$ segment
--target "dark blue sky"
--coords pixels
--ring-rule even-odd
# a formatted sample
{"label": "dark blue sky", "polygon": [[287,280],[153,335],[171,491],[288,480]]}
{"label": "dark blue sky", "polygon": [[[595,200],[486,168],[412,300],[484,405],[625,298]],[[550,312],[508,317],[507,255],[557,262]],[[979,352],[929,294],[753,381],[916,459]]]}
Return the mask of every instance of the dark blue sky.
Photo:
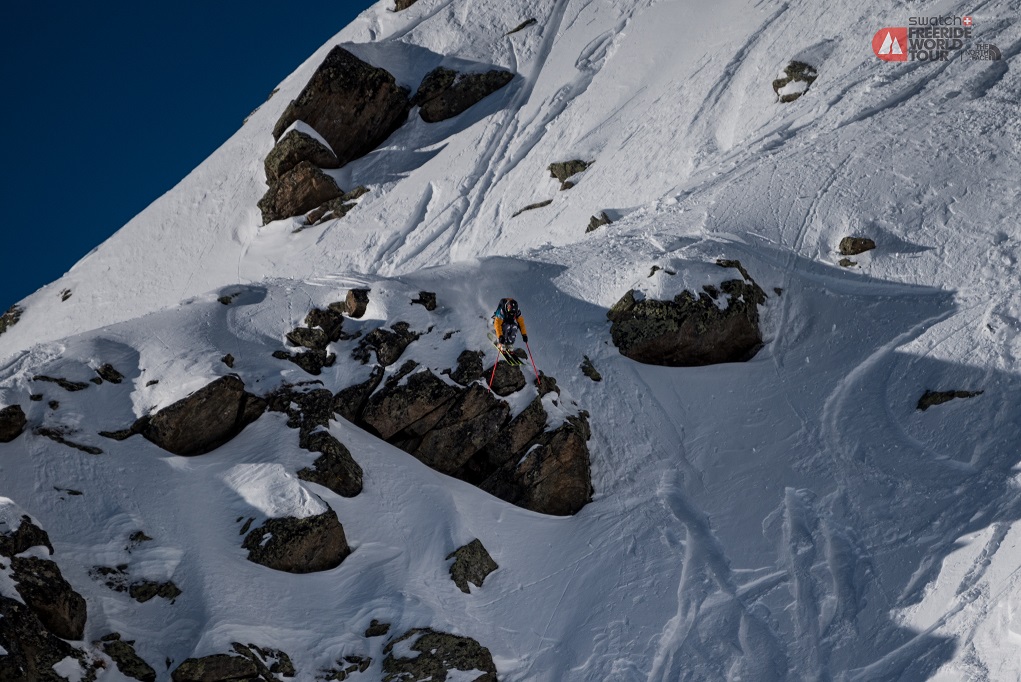
{"label": "dark blue sky", "polygon": [[10,3],[0,14],[0,86],[5,94],[0,105],[0,129],[4,134],[0,211],[4,248],[0,277],[0,312],[57,277],[181,179],[240,127],[242,121],[287,74],[373,2],[366,0],[308,0],[292,4],[259,0],[207,0],[172,3],[76,3],[43,1]]}

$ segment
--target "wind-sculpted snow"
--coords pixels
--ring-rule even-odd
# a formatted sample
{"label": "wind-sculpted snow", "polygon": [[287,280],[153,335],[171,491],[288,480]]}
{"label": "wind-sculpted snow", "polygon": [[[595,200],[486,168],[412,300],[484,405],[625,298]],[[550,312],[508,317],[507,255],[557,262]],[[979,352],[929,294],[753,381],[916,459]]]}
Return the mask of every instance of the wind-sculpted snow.
{"label": "wind-sculpted snow", "polygon": [[[238,641],[287,652],[301,676],[367,664],[366,679],[380,679],[390,640],[423,628],[473,640],[490,652],[500,680],[996,680],[1018,678],[1018,443],[1021,439],[1021,301],[1017,296],[1021,152],[1016,6],[1002,0],[938,10],[973,16],[977,39],[998,45],[1001,61],[881,62],[868,49],[874,31],[938,9],[869,2],[850,4],[732,0],[700,5],[650,0],[475,3],[465,0],[421,0],[400,13],[381,1],[311,56],[218,152],[61,279],[19,303],[20,318],[0,336],[0,405],[25,429],[0,446],[0,493],[47,529],[64,576],[88,601],[85,646],[115,630],[155,669],[227,651]],[[401,319],[409,323],[415,360],[441,378],[463,351],[489,350],[488,318],[500,297],[521,301],[536,365],[557,380],[566,406],[589,412],[593,499],[572,518],[534,514],[434,470],[340,417],[315,426],[347,448],[363,473],[350,498],[298,477],[320,454],[303,448],[286,410],[267,412],[219,448],[195,458],[176,457],[140,438],[102,438],[234,371],[260,397],[284,385],[377,386],[383,370],[348,360],[357,339],[329,342],[319,376],[273,356],[310,310],[342,299],[349,289],[371,289],[363,317],[344,320],[343,332],[356,336]],[[335,44],[388,71],[411,92],[437,66],[468,74],[501,68],[519,75],[506,86],[452,119],[427,125],[416,113],[375,151],[329,173],[339,186],[371,189],[345,217],[296,231],[296,219],[262,224],[258,209],[274,123]],[[764,347],[748,362],[696,367],[651,367],[623,358],[612,344],[606,311],[629,290],[673,295],[701,284],[704,263],[739,259],[767,296],[758,313]],[[337,514],[352,553],[320,574],[285,575],[247,561],[240,530],[277,512],[312,513],[319,500]],[[138,604],[89,576],[89,567],[122,565],[137,580],[174,581],[182,595]],[[450,582],[447,556],[477,538],[500,567],[467,595]],[[778,105],[771,81],[791,60],[810,64],[819,76],[798,100]],[[594,161],[566,192],[549,178],[549,164],[570,159]],[[850,235],[876,244],[842,269],[840,242]],[[92,381],[107,363],[125,377],[121,384]],[[392,625],[389,637],[364,637],[373,620]],[[588,217],[602,213],[614,221],[586,235]],[[509,401],[512,415],[526,410],[533,390]],[[435,310],[411,302],[423,291],[436,292]],[[0,570],[2,596],[14,599],[9,574]],[[45,434],[104,452],[89,455]],[[602,381],[581,373],[586,357]],[[922,396],[971,396],[935,403]]]}

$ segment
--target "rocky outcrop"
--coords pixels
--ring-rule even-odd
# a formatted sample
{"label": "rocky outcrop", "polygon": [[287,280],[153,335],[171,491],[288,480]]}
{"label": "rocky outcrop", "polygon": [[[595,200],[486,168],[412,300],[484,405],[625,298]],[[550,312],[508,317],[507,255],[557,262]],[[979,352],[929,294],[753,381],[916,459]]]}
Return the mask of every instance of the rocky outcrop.
{"label": "rocky outcrop", "polygon": [[336,355],[320,349],[314,349],[303,352],[293,353],[283,350],[273,351],[272,356],[278,359],[289,360],[311,375],[316,376],[320,375],[323,368],[332,367],[336,361]]}
{"label": "rocky outcrop", "polygon": [[527,205],[519,210],[512,214],[512,218],[517,216],[527,211],[533,210],[547,206],[553,203],[553,199],[550,199]]}
{"label": "rocky outcrop", "polygon": [[411,301],[412,304],[419,304],[429,311],[434,311],[437,306],[437,300],[435,292],[420,291],[419,296]]}
{"label": "rocky outcrop", "polygon": [[464,74],[442,67],[438,67],[426,75],[410,103],[420,107],[419,116],[426,122],[437,122],[451,118],[461,113],[510,82],[515,74],[501,70],[492,70],[484,73]]}
{"label": "rocky outcrop", "polygon": [[236,680],[254,680],[259,679],[259,671],[254,662],[244,656],[233,656],[226,654],[217,654],[198,658],[191,658],[184,661],[171,675],[172,682],[224,682]]}
{"label": "rocky outcrop", "polygon": [[394,11],[401,11],[410,7],[418,0],[395,0],[395,6]]}
{"label": "rocky outcrop", "polygon": [[876,244],[871,238],[847,236],[843,238],[839,244],[839,251],[841,255],[857,255],[876,248]]}
{"label": "rocky outcrop", "polygon": [[485,371],[483,362],[484,354],[479,351],[465,350],[458,356],[456,369],[446,371],[451,379],[462,386],[466,386],[483,377]]}
{"label": "rocky outcrop", "polygon": [[463,468],[467,461],[495,437],[503,425],[509,420],[510,408],[506,402],[498,399],[482,383],[475,383],[457,397],[445,411],[443,415],[421,439],[420,443],[411,450],[410,443],[404,445],[415,457],[433,469],[449,475],[455,474]]}
{"label": "rocky outcrop", "polygon": [[0,410],[0,443],[9,443],[23,433],[27,424],[27,419],[25,413],[20,405],[11,405]]}
{"label": "rocky outcrop", "polygon": [[50,560],[33,557],[14,556],[11,560],[15,589],[46,629],[62,639],[73,640],[82,640],[87,616],[85,599],[79,595],[63,577],[56,563]]}
{"label": "rocky outcrop", "polygon": [[373,429],[382,439],[390,441],[400,434],[404,440],[411,436],[421,436],[443,416],[445,407],[454,400],[457,393],[455,389],[434,375],[428,370],[412,373],[402,385],[397,381],[387,381],[388,385],[370,397],[359,420]]}
{"label": "rocky outcrop", "polygon": [[306,161],[319,168],[338,168],[340,164],[335,154],[327,147],[314,137],[297,129],[290,129],[276,144],[266,158],[264,164],[267,183],[271,186],[277,182],[281,177],[294,168],[301,162]]}
{"label": "rocky outcrop", "polygon": [[797,61],[791,61],[771,84],[780,103],[789,103],[801,97],[818,77],[818,71],[810,65]]}
{"label": "rocky outcrop", "polygon": [[344,193],[332,178],[309,161],[301,161],[272,184],[258,204],[262,214],[264,225],[276,220],[302,215],[334,199],[341,197]]}
{"label": "rocky outcrop", "polygon": [[[745,361],[754,356],[763,343],[758,324],[758,305],[765,303],[765,293],[747,274],[738,261],[718,261],[722,267],[736,267],[744,278],[724,281],[718,289],[711,287],[697,294],[685,290],[670,300],[641,299],[634,290],[629,291],[606,315],[612,323],[610,332],[614,344],[623,355],[642,363],[666,366],[699,366],[727,362]],[[716,299],[725,296],[726,307],[721,309]]]}
{"label": "rocky outcrop", "polygon": [[375,353],[378,364],[388,366],[396,362],[401,356],[410,344],[420,338],[421,334],[411,331],[409,323],[403,322],[395,322],[390,329],[378,328],[373,330],[360,340],[358,346],[353,352],[353,356],[364,364],[370,361],[372,353]]}
{"label": "rocky outcrop", "polygon": [[521,31],[526,28],[537,24],[538,23],[537,19],[533,18],[529,18],[524,21],[516,26],[503,35],[508,36]]}
{"label": "rocky outcrop", "polygon": [[369,378],[364,382],[348,387],[338,392],[334,398],[334,410],[336,414],[353,423],[357,421],[367,405],[369,397],[378,387],[384,375],[384,369],[377,365],[372,371]]}
{"label": "rocky outcrop", "polygon": [[296,473],[300,479],[319,484],[344,497],[355,497],[363,490],[363,471],[343,444],[326,431],[317,431],[300,438],[301,447],[307,450],[320,453],[320,457],[315,460],[312,466],[301,469]]}
{"label": "rocky outcrop", "polygon": [[341,166],[368,153],[381,143],[406,120],[409,109],[408,91],[398,86],[393,76],[384,69],[373,67],[338,45],[332,49],[296,99],[289,104],[274,128],[273,135],[278,139],[298,119],[309,125],[327,141]]}
{"label": "rocky outcrop", "polygon": [[101,639],[100,643],[104,653],[112,659],[121,673],[127,677],[145,682],[155,682],[157,678],[155,670],[145,662],[142,658],[138,656],[133,646],[134,642],[123,640],[119,633],[112,633]]}
{"label": "rocky outcrop", "polygon": [[51,555],[54,551],[46,531],[35,525],[27,515],[23,515],[17,528],[13,530],[8,530],[5,524],[0,523],[0,556],[4,556],[9,558],[22,553],[35,546],[41,546],[46,548]]}
{"label": "rocky outcrop", "polygon": [[5,654],[0,656],[0,680],[43,682],[66,682],[65,678],[55,672],[52,667],[68,657],[84,660],[84,654],[47,629],[32,609],[17,600],[0,595],[0,644]]}
{"label": "rocky outcrop", "polygon": [[[474,678],[474,682],[497,682],[497,672],[491,653],[474,639],[436,631],[429,628],[415,628],[390,642],[384,647],[383,682],[444,682],[453,671],[478,672],[482,674]],[[399,650],[410,649],[415,655],[399,658],[394,651],[398,644],[404,645]]]}
{"label": "rocky outcrop", "polygon": [[303,518],[290,517],[269,519],[261,526],[248,533],[241,546],[249,551],[248,560],[280,571],[299,574],[329,570],[339,565],[351,552],[342,527],[334,511],[329,509],[321,514]]}
{"label": "rocky outcrop", "polygon": [[599,216],[591,215],[589,223],[586,229],[586,233],[592,232],[601,227],[612,223],[612,220],[607,216],[605,212],[600,212]]}
{"label": "rocky outcrop", "polygon": [[338,307],[339,311],[353,318],[360,318],[365,314],[369,301],[368,295],[370,291],[369,289],[350,289],[346,297],[342,309]]}
{"label": "rocky outcrop", "polygon": [[124,375],[121,373],[108,362],[95,370],[98,376],[98,379],[107,381],[114,384],[118,384],[122,383],[124,379]]}
{"label": "rocky outcrop", "polygon": [[24,311],[22,307],[16,304],[10,307],[0,318],[0,336],[11,327],[18,323]]}
{"label": "rocky outcrop", "polygon": [[264,400],[245,391],[244,383],[234,374],[217,379],[199,390],[154,414],[142,418],[132,426],[132,430],[163,449],[178,455],[189,456],[205,454],[219,447],[232,439],[262,414],[266,407]]}
{"label": "rocky outcrop", "polygon": [[475,540],[459,548],[447,556],[446,560],[455,559],[450,568],[450,577],[463,593],[470,593],[469,582],[477,587],[482,587],[485,579],[489,574],[499,568],[479,539]]}
{"label": "rocky outcrop", "polygon": [[358,186],[337,198],[329,200],[306,215],[306,220],[309,225],[315,225],[330,219],[341,219],[356,206],[359,198],[370,191],[365,186]]}
{"label": "rocky outcrop", "polygon": [[388,634],[391,626],[390,624],[381,622],[376,619],[372,619],[371,623],[364,633],[365,638],[384,636]]}
{"label": "rocky outcrop", "polygon": [[594,382],[598,382],[602,381],[602,376],[595,367],[590,358],[587,355],[583,357],[583,361],[580,366],[582,373]]}
{"label": "rocky outcrop", "polygon": [[520,366],[512,365],[505,362],[497,362],[495,366],[495,374],[492,367],[489,368],[487,375],[492,377],[492,383],[491,388],[492,392],[501,397],[505,397],[517,392],[526,386],[527,382]]}

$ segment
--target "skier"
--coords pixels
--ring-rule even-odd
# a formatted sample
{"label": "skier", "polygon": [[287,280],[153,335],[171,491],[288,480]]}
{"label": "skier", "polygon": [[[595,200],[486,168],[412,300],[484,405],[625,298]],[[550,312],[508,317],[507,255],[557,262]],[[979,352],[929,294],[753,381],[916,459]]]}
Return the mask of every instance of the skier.
{"label": "skier", "polygon": [[507,346],[513,346],[518,329],[520,328],[522,340],[527,344],[528,340],[527,330],[517,302],[512,298],[502,298],[499,303],[497,308],[492,317],[497,340],[501,350],[508,350]]}

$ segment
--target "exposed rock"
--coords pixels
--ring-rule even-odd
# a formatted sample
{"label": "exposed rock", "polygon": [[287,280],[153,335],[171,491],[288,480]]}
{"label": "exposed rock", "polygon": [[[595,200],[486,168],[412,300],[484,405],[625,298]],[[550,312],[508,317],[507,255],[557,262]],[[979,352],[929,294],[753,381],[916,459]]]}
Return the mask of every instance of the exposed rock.
{"label": "exposed rock", "polygon": [[512,218],[517,216],[524,212],[544,207],[549,205],[553,203],[552,199],[547,200],[531,204],[526,206],[512,214]]}
{"label": "exposed rock", "polygon": [[112,659],[121,673],[126,676],[144,682],[155,682],[157,678],[156,671],[137,655],[132,642],[123,640],[119,633],[113,633],[102,638],[101,645],[104,653]]}
{"label": "exposed rock", "polygon": [[353,318],[361,318],[365,313],[369,300],[369,289],[350,289],[343,303],[338,303],[330,304],[329,309],[345,314]]}
{"label": "exposed rock", "polygon": [[89,383],[72,381],[62,378],[57,378],[44,375],[36,375],[32,377],[34,381],[42,381],[44,382],[55,383],[64,389],[70,392],[76,392],[89,388]]}
{"label": "exposed rock", "polygon": [[55,410],[59,409],[60,404],[59,401],[55,400],[50,400],[48,403],[48,407],[50,407],[50,409],[55,411]]}
{"label": "exposed rock", "polygon": [[842,238],[839,244],[839,251],[841,255],[857,255],[876,248],[876,244],[872,239],[863,237],[849,237]]}
{"label": "exposed rock", "polygon": [[29,398],[31,401],[38,402],[43,400],[44,396],[44,394],[39,393],[41,394],[30,394]]}
{"label": "exposed rock", "polygon": [[302,518],[289,517],[268,519],[262,526],[251,531],[244,540],[241,546],[249,551],[248,560],[277,570],[299,574],[329,570],[339,565],[351,552],[346,540],[344,532],[335,512],[330,509],[318,515]]}
{"label": "exposed rock", "polygon": [[[548,418],[540,397],[536,397],[531,403],[504,428],[500,432],[486,447],[480,455],[474,458],[463,473],[464,479],[476,485],[480,485],[509,463],[519,461],[523,453],[545,430]],[[503,478],[499,473],[484,489],[502,499],[506,499],[498,482]],[[512,497],[518,493],[511,493]]]}
{"label": "exposed rock", "polygon": [[253,422],[262,414],[266,407],[264,400],[245,391],[244,383],[236,375],[228,375],[215,380],[199,390],[154,414],[140,419],[132,428],[143,435],[147,440],[172,453],[185,456],[199,455],[210,452],[234,438],[249,424]]}
{"label": "exposed rock", "polygon": [[436,294],[433,292],[421,291],[417,299],[412,299],[411,304],[421,304],[429,311],[434,311],[437,306]]}
{"label": "exposed rock", "polygon": [[137,434],[135,430],[130,428],[114,431],[102,431],[98,432],[98,435],[115,440],[120,441],[126,440],[128,438]]}
{"label": "exposed rock", "polygon": [[838,263],[841,267],[852,267],[858,264],[854,261],[846,257],[839,260]]}
{"label": "exposed rock", "polygon": [[3,408],[0,412],[0,443],[5,443],[10,442],[23,433],[27,424],[27,418],[21,406],[16,404]]}
{"label": "exposed rock", "polygon": [[[323,332],[328,343],[350,338],[350,335],[345,334],[343,330],[344,319],[343,312],[330,307],[325,310],[316,308],[313,309],[306,315],[305,322],[308,328],[319,329]],[[319,346],[308,346],[314,348]]]}
{"label": "exposed rock", "polygon": [[48,631],[33,610],[16,600],[0,595],[0,645],[6,654],[0,656],[0,680],[15,682],[66,682],[65,678],[56,673],[52,666],[69,657],[83,659],[83,653]]}
{"label": "exposed rock", "polygon": [[25,309],[16,304],[10,307],[0,318],[0,335],[1,335],[18,322]]}
{"label": "exposed rock", "polygon": [[[405,121],[409,110],[408,91],[398,86],[393,76],[383,69],[371,66],[338,45],[332,49],[298,97],[289,104],[274,128],[273,135],[277,140],[290,125],[299,119],[309,125],[327,141],[341,166],[372,151]],[[323,203],[324,199],[306,210]]]}
{"label": "exposed rock", "polygon": [[149,580],[142,580],[129,585],[128,592],[131,597],[140,603],[144,603],[158,596],[168,601],[172,602],[183,593],[173,581],[158,582]]}
{"label": "exposed rock", "polygon": [[481,383],[476,383],[457,397],[443,416],[424,436],[419,445],[411,452],[415,457],[435,470],[449,475],[458,472],[473,455],[483,448],[509,419],[510,409],[506,402],[499,400]]}
{"label": "exposed rock", "polygon": [[569,183],[568,178],[582,172],[594,163],[576,159],[563,162],[555,162],[548,167],[551,177],[561,181],[561,191],[572,188],[575,183]]}
{"label": "exposed rock", "polygon": [[61,430],[45,427],[39,427],[33,431],[36,435],[48,438],[56,442],[81,451],[94,455],[98,455],[103,454],[103,450],[97,447],[83,444],[72,441],[64,437],[65,434]]}
{"label": "exposed rock", "polygon": [[[286,384],[266,396],[267,409],[274,412],[282,412],[288,415],[287,427],[299,429],[302,435],[307,435],[321,427],[328,427],[330,421],[333,417],[333,395],[329,390],[322,388],[311,388]],[[314,384],[322,385],[318,380]]]}
{"label": "exposed rock", "polygon": [[235,363],[235,359],[232,354],[228,353],[221,358],[221,362],[229,368],[233,368]]}
{"label": "exposed rock", "polygon": [[591,216],[590,221],[586,229],[586,233],[592,232],[602,226],[607,225],[612,223],[612,220],[607,216],[605,212],[601,212],[598,216]]}
{"label": "exposed rock", "polygon": [[370,190],[363,186],[359,186],[339,197],[326,202],[306,215],[307,224],[313,225],[318,224],[327,219],[338,219],[342,218],[352,209],[358,205],[356,200]]}
{"label": "exposed rock", "polygon": [[72,292],[69,288],[64,288],[60,293],[61,302],[65,302],[72,297]]}
{"label": "exposed rock", "polygon": [[401,11],[410,7],[418,0],[395,0],[395,11]]}
{"label": "exposed rock", "polygon": [[925,411],[930,407],[942,404],[954,399],[963,399],[975,397],[980,395],[985,391],[966,391],[962,390],[946,391],[938,391],[926,390],[922,397],[918,400],[917,409],[921,411]]}
{"label": "exposed rock", "polygon": [[797,99],[805,93],[810,85],[817,79],[818,73],[814,67],[799,61],[791,61],[784,69],[777,79],[773,81],[772,86],[778,97],[778,101],[782,103],[788,103]]}
{"label": "exposed rock", "polygon": [[226,305],[230,305],[236,297],[240,296],[240,292],[239,292],[228,295],[222,295],[217,299],[221,304]]}
{"label": "exposed rock", "polygon": [[537,19],[533,18],[529,18],[503,35],[508,36],[520,31],[530,26],[537,24]]}
{"label": "exposed rock", "polygon": [[478,587],[482,587],[485,578],[499,567],[492,558],[479,539],[474,539],[473,541],[449,554],[446,559],[455,559],[450,568],[450,574],[451,578],[462,592],[470,594],[469,582]]}
{"label": "exposed rock", "polygon": [[279,178],[267,191],[257,205],[262,212],[264,225],[279,219],[302,215],[331,200],[342,196],[343,192],[332,178],[316,166],[308,161],[302,161]]}
{"label": "exposed rock", "polygon": [[451,118],[463,112],[489,95],[503,87],[513,79],[514,73],[497,69],[482,73],[464,74],[442,67],[438,67],[425,76],[411,103],[420,107],[419,116],[426,122],[437,122]]}
{"label": "exposed rock", "polygon": [[339,495],[345,497],[354,497],[362,491],[363,481],[363,470],[353,458],[349,450],[337,439],[326,431],[317,431],[300,437],[301,448],[322,454],[315,461],[312,467],[299,470],[297,474],[300,479],[322,485]]}
{"label": "exposed rock", "polygon": [[35,525],[27,515],[22,515],[18,528],[12,531],[6,528],[6,524],[0,524],[0,556],[12,557],[36,546],[42,546],[47,548],[51,555],[54,551],[46,531]]}
{"label": "exposed rock", "polygon": [[63,577],[56,563],[50,560],[28,557],[14,556],[11,561],[16,590],[30,609],[35,613],[46,629],[59,637],[69,640],[82,640],[87,616],[85,599],[79,595]]}
{"label": "exposed rock", "polygon": [[583,361],[580,367],[583,374],[595,382],[600,382],[602,379],[601,374],[597,371],[589,357],[587,355],[583,357]]}
{"label": "exposed rock", "polygon": [[672,270],[663,268],[657,265],[653,265],[650,270],[648,277],[652,277],[656,272],[661,271],[671,276],[676,276],[677,272]]}
{"label": "exposed rock", "polygon": [[411,331],[408,322],[395,322],[390,329],[378,328],[373,330],[360,340],[357,348],[353,350],[352,355],[364,364],[371,359],[370,351],[374,351],[379,364],[385,367],[395,363],[411,343],[420,338],[421,334]]}
{"label": "exposed rock", "polygon": [[[623,355],[642,363],[666,366],[698,366],[726,362],[745,361],[754,356],[763,343],[758,325],[758,305],[765,302],[765,293],[747,275],[744,280],[727,280],[719,286],[727,298],[727,307],[721,310],[708,292],[700,292],[698,296],[684,290],[671,301],[639,300],[632,289],[606,314],[612,323],[611,332],[613,343]],[[742,269],[736,262],[720,261],[720,265]]]}
{"label": "exposed rock", "polygon": [[353,423],[358,421],[367,403],[370,396],[380,384],[384,375],[384,369],[380,366],[375,366],[372,371],[368,380],[362,383],[351,386],[338,392],[334,397],[333,408],[336,414]]}
{"label": "exposed rock", "polygon": [[[378,391],[369,398],[362,417],[363,422],[374,429],[381,438],[388,441],[399,433],[408,429],[428,416],[438,421],[457,395],[457,391],[437,377],[428,370],[410,374],[405,383],[401,385],[389,385]],[[425,432],[420,430],[419,435]]]}
{"label": "exposed rock", "polygon": [[465,350],[459,356],[457,360],[457,367],[452,371],[447,371],[451,379],[462,386],[466,386],[483,377],[485,372],[483,361],[484,355],[481,351]]}
{"label": "exposed rock", "polygon": [[[384,650],[385,658],[383,662],[384,682],[446,682],[449,673],[456,670],[468,672],[477,671],[482,673],[473,682],[497,682],[497,672],[491,653],[474,639],[436,631],[429,628],[415,628],[387,644]],[[407,658],[397,658],[394,653],[395,646],[406,641],[416,656]]]}
{"label": "exposed rock", "polygon": [[95,370],[100,378],[111,383],[118,384],[122,383],[124,376],[110,364],[108,362]]}
{"label": "exposed rock", "polygon": [[328,675],[327,680],[334,680],[341,682],[348,680],[353,673],[364,672],[371,666],[372,658],[354,655],[345,655],[342,660],[337,660],[337,664],[338,668],[322,671]]}
{"label": "exposed rock", "polygon": [[314,137],[296,129],[292,129],[280,139],[265,159],[265,169],[267,184],[272,185],[281,177],[300,163],[306,161],[320,168],[338,168],[340,164],[335,154],[327,147]]}
{"label": "exposed rock", "polygon": [[217,654],[200,658],[190,658],[184,661],[171,675],[172,682],[224,682],[236,680],[254,680],[259,678],[259,670],[253,661],[243,656],[233,656],[226,654]]}
{"label": "exposed rock", "polygon": [[505,362],[497,362],[496,367],[495,376],[492,372],[492,366],[487,371],[486,376],[493,376],[491,390],[497,395],[503,397],[513,394],[525,387],[527,383],[520,366],[510,365]]}
{"label": "exposed rock", "polygon": [[316,376],[320,375],[324,367],[332,367],[335,363],[336,359],[336,355],[323,350],[314,349],[305,352],[292,354],[286,351],[273,351],[272,356],[279,359],[289,360],[311,375]]}
{"label": "exposed rock", "polygon": [[231,648],[237,653],[253,662],[258,670],[263,682],[277,682],[278,674],[286,678],[294,677],[296,672],[290,657],[283,651],[267,647],[261,647],[250,643],[246,645],[234,641]]}
{"label": "exposed rock", "polygon": [[514,481],[520,488],[521,497],[513,503],[540,513],[562,516],[575,514],[586,504],[591,501],[593,490],[591,483],[590,458],[586,443],[590,436],[586,413],[569,419],[555,431],[543,434],[540,446],[531,449],[514,471]]}
{"label": "exposed rock", "polygon": [[391,625],[388,623],[383,623],[373,618],[370,625],[366,630],[364,634],[365,638],[369,638],[381,636],[385,636],[389,632]]}

